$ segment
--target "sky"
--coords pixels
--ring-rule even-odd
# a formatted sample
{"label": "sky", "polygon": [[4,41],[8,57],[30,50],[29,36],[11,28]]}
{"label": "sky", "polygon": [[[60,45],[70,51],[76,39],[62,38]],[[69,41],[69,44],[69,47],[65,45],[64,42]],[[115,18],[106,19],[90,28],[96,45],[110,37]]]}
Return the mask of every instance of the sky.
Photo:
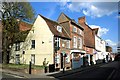
{"label": "sky", "polygon": [[92,28],[99,28],[98,36],[99,36],[108,43],[109,46],[112,46],[113,50],[113,52],[116,52],[116,50],[118,43],[118,20],[120,17],[118,17],[118,3],[116,2],[71,2],[68,0],[64,2],[30,2],[30,3],[35,11],[36,13],[36,17],[39,13],[40,14],[52,20],[57,21],[57,19],[59,16],[61,12],[63,12],[69,17],[72,19],[73,19],[77,22],[78,22],[78,18],[84,16],[86,17],[86,23]]}

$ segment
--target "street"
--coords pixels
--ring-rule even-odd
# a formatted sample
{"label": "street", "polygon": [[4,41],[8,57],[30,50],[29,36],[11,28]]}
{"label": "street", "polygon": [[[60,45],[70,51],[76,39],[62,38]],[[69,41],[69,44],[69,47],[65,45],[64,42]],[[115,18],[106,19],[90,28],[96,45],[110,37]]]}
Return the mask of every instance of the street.
{"label": "street", "polygon": [[67,75],[56,78],[61,80],[62,79],[77,79],[75,80],[81,79],[79,80],[88,79],[93,79],[97,80],[95,79],[108,80],[114,80],[112,79],[120,80],[120,62],[111,62],[113,63],[109,63],[98,67],[95,67],[95,68],[83,71],[77,72],[71,74],[66,76]]}
{"label": "street", "polygon": [[15,79],[13,80],[17,79],[21,79],[25,77],[23,77],[11,74],[6,73],[2,73],[2,80],[8,80]]}
{"label": "street", "polygon": [[[53,76],[57,74],[55,74],[47,76],[49,75],[45,76],[47,77],[44,76],[37,78],[34,76],[34,78],[25,78],[21,76],[15,75],[16,74],[12,75],[14,74],[4,73],[3,71],[2,75],[3,79],[1,80],[12,80],[10,79],[14,80],[12,79],[16,80],[14,79],[19,80],[19,79],[22,80],[20,79],[25,80],[61,80],[65,79],[66,80],[66,79],[71,80],[69,79],[79,80],[90,79],[94,80],[98,79],[103,80],[120,80],[120,60],[119,62],[117,61],[113,62],[111,62],[103,65],[97,66],[96,66],[93,68],[91,68],[80,71],[73,72],[69,74],[56,77],[57,76]],[[66,71],[65,73],[67,73]],[[62,74],[64,74],[63,72]]]}

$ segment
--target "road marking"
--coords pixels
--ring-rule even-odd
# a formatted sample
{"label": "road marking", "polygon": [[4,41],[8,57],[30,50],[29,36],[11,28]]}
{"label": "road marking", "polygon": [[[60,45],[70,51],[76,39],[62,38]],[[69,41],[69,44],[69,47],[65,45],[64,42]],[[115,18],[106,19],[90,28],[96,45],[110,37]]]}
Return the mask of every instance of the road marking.
{"label": "road marking", "polygon": [[5,74],[5,75],[12,76],[18,78],[25,78],[23,77],[11,74],[7,73],[9,74]]}
{"label": "road marking", "polygon": [[115,70],[113,70],[111,74],[108,76],[107,80],[110,80],[113,76],[113,75],[115,72]]}

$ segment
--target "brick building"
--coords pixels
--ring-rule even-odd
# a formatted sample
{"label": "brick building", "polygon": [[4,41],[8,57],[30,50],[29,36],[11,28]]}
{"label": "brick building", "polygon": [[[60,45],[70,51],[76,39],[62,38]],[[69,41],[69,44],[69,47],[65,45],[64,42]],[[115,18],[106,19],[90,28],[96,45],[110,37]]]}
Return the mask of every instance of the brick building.
{"label": "brick building", "polygon": [[84,39],[85,47],[84,48],[86,52],[86,56],[87,55],[85,59],[87,59],[89,64],[86,63],[86,65],[88,65],[92,64],[93,60],[93,55],[95,47],[95,39],[93,31],[86,23],[86,19],[84,15],[83,17],[78,18],[78,23],[83,26],[84,30]]}
{"label": "brick building", "polygon": [[59,24],[61,24],[65,29],[70,36],[71,40],[70,43],[70,47],[71,61],[71,67],[73,68],[77,68],[83,65],[83,55],[85,54],[84,47],[84,30],[81,26],[80,24],[79,26],[79,24],[75,22],[76,21],[70,18],[66,15],[63,13],[61,13],[60,16],[59,15],[57,22],[58,20]]}

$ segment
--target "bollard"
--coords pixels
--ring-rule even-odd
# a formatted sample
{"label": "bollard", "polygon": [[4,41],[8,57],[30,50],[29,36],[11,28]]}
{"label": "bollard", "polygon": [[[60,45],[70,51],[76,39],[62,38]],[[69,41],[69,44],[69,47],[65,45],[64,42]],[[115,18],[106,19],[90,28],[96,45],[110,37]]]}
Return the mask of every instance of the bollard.
{"label": "bollard", "polygon": [[31,60],[29,63],[29,74],[31,74]]}

